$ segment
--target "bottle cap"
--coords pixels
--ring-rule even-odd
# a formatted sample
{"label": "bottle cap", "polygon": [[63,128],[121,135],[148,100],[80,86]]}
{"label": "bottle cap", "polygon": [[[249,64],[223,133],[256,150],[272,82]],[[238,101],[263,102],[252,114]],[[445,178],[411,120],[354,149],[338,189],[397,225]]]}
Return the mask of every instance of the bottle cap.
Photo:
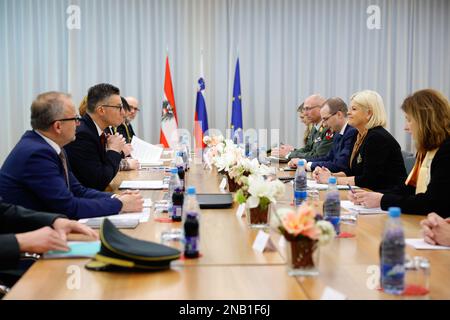
{"label": "bottle cap", "polygon": [[196,194],[196,190],[194,186],[189,186],[187,190],[187,194],[190,195],[194,195]]}
{"label": "bottle cap", "polygon": [[305,161],[302,159],[297,162],[297,166],[304,166],[305,165]]}
{"label": "bottle cap", "polygon": [[401,211],[399,207],[391,207],[388,209],[388,213],[389,217],[393,218],[397,218],[400,217],[401,213]]}
{"label": "bottle cap", "polygon": [[172,174],[177,174],[178,172],[178,168],[171,168],[170,171]]}
{"label": "bottle cap", "polygon": [[337,181],[336,177],[333,176],[329,177],[328,182],[328,183],[332,184],[336,184],[337,182]]}

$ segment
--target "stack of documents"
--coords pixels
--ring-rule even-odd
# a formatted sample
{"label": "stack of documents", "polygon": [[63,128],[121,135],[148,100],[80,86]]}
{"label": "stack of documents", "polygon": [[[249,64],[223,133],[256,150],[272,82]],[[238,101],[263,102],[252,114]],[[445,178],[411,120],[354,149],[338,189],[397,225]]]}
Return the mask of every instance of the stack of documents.
{"label": "stack of documents", "polygon": [[129,189],[150,190],[157,190],[166,189],[168,188],[168,184],[163,182],[162,180],[125,180],[120,184],[119,189]]}
{"label": "stack of documents", "polygon": [[387,211],[383,211],[380,207],[376,208],[365,208],[364,206],[358,205],[353,204],[352,202],[347,200],[343,200],[342,202],[341,200],[341,207],[346,209],[350,211],[356,212],[359,214],[363,215],[378,214],[382,214],[387,213]]}
{"label": "stack of documents", "polygon": [[100,250],[101,242],[99,241],[83,242],[77,241],[69,241],[68,246],[70,250],[68,252],[60,251],[50,251],[44,254],[43,257],[44,259],[67,258],[91,258],[95,256]]}
{"label": "stack of documents", "polygon": [[131,155],[133,158],[138,160],[141,166],[151,166],[155,165],[160,167],[163,163],[160,158],[163,151],[163,148],[153,145],[142,140],[135,136],[133,136],[131,143],[133,150],[131,151]]}

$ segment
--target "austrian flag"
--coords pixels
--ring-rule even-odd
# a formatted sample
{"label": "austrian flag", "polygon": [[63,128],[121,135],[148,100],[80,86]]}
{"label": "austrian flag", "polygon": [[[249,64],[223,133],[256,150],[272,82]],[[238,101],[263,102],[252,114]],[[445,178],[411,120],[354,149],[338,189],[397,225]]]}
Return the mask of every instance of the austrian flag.
{"label": "austrian flag", "polygon": [[174,148],[179,139],[177,130],[178,128],[178,124],[175,101],[172,83],[168,55],[166,58],[165,74],[164,87],[164,97],[162,107],[161,122],[160,139],[160,143],[164,145],[165,148]]}

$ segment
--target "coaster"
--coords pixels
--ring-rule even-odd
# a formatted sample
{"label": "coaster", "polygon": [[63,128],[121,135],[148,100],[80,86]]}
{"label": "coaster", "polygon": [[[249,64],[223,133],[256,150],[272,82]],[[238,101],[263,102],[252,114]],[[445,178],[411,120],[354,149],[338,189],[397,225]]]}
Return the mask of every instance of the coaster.
{"label": "coaster", "polygon": [[351,238],[355,237],[355,234],[350,233],[346,232],[344,232],[340,233],[337,237],[338,238]]}
{"label": "coaster", "polygon": [[173,223],[172,219],[170,218],[161,217],[159,218],[155,218],[154,221],[164,223]]}

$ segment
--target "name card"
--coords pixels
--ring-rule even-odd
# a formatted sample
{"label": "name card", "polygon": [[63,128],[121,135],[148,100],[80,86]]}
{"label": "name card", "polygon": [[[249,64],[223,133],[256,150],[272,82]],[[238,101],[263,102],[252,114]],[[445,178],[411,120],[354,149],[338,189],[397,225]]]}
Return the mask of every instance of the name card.
{"label": "name card", "polygon": [[227,182],[226,178],[224,177],[221,182],[219,186],[220,190],[223,190],[221,191],[225,190],[225,189]]}
{"label": "name card", "polygon": [[276,248],[270,238],[270,235],[262,230],[260,230],[257,235],[253,244],[252,248],[256,251],[260,253],[264,252],[265,251],[276,251]]}
{"label": "name card", "polygon": [[245,216],[245,202],[244,204],[240,204],[237,210],[236,215],[239,218],[243,218],[241,217]]}
{"label": "name card", "polygon": [[286,240],[284,236],[281,236],[278,242],[278,246],[281,248],[287,247],[286,246]]}
{"label": "name card", "polygon": [[321,296],[320,300],[345,300],[348,298],[344,294],[330,287],[326,287]]}

